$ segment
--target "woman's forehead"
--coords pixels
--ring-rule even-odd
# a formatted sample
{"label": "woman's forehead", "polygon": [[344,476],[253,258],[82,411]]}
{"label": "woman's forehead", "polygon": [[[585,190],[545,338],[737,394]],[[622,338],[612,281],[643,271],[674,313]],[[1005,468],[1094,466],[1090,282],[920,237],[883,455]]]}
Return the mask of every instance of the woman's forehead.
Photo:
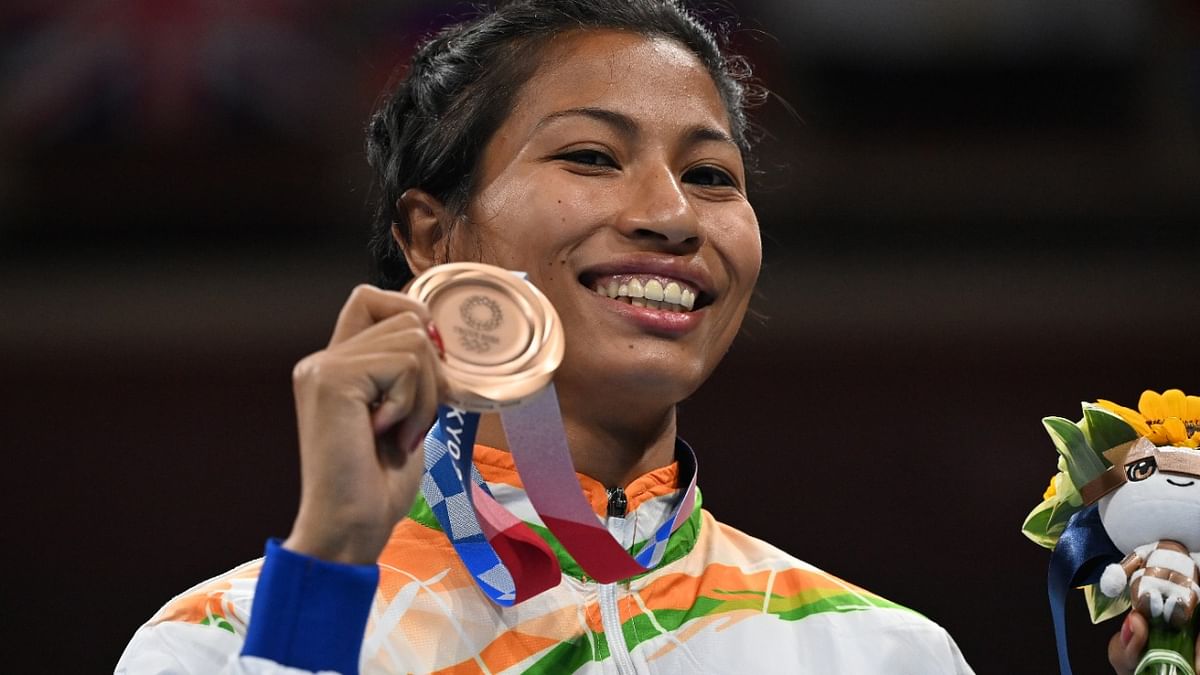
{"label": "woman's forehead", "polygon": [[649,123],[675,122],[683,128],[709,124],[729,133],[728,115],[715,84],[706,68],[687,47],[671,39],[613,30],[581,30],[559,36],[543,50],[541,64],[517,97],[511,121],[530,130],[544,119],[564,110],[587,108],[609,109]]}

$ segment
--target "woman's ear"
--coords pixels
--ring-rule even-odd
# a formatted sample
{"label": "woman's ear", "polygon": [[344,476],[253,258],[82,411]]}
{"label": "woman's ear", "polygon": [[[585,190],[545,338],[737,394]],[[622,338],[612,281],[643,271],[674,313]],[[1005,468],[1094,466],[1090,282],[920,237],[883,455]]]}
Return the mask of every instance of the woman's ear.
{"label": "woman's ear", "polygon": [[397,226],[392,225],[392,236],[404,254],[411,270],[416,276],[438,263],[439,252],[444,253],[450,220],[443,204],[438,199],[427,192],[418,188],[412,188],[405,191],[396,202],[397,212],[405,215],[409,225],[409,240],[405,242]]}

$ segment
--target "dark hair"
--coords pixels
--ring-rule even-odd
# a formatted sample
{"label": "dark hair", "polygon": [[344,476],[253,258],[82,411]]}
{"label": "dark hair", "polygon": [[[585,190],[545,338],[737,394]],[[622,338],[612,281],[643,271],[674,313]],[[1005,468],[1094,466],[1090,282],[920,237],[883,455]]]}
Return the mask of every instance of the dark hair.
{"label": "dark hair", "polygon": [[405,214],[396,209],[397,200],[404,191],[417,186],[440,200],[452,214],[460,215],[468,205],[480,152],[510,111],[516,94],[537,68],[539,51],[553,35],[569,30],[614,29],[673,39],[691,50],[709,71],[729,115],[732,134],[747,161],[751,144],[746,113],[750,68],[743,58],[724,54],[725,36],[719,37],[676,0],[515,0],[501,3],[478,18],[447,27],[418,47],[406,72],[371,118],[367,135],[367,158],[375,174],[375,211],[371,234],[372,282],[384,288],[399,289],[413,276],[392,234],[393,223],[407,242],[410,228]]}

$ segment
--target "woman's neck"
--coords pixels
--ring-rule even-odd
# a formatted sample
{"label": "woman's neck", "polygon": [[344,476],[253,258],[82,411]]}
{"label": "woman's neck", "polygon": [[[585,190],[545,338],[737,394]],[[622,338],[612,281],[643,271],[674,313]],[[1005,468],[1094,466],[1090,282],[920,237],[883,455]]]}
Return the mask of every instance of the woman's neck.
{"label": "woman's neck", "polygon": [[[676,423],[674,406],[651,414],[634,415],[627,410],[593,409],[602,406],[574,405],[560,399],[567,438],[576,471],[589,476],[608,487],[623,487],[638,477],[674,461]],[[498,415],[486,415],[481,419],[476,442],[508,451],[507,441]]]}

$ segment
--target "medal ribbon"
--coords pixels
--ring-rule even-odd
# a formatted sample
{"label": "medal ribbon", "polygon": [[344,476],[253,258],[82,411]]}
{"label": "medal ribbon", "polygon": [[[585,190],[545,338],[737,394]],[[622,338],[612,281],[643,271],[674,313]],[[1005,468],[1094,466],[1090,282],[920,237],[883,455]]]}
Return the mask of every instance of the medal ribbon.
{"label": "medal ribbon", "polygon": [[694,504],[696,480],[696,464],[694,453],[684,443],[679,484],[686,485],[663,524],[658,528],[653,539],[635,558],[630,556],[606,529],[581,491],[571,459],[556,394],[550,385],[524,406],[501,412],[507,439],[529,498],[546,526],[588,574],[602,583],[610,583],[642,573],[654,567],[661,560],[672,532],[690,517]]}
{"label": "medal ribbon", "polygon": [[[511,606],[557,585],[562,576],[555,554],[540,537],[493,499],[471,461],[479,415],[442,405],[437,422],[425,438],[425,475],[421,489],[432,511],[481,589],[498,605]],[[676,445],[681,468],[680,484],[688,487],[678,495],[667,518],[636,558],[629,555],[607,530],[583,494],[571,460],[555,391],[551,384],[519,408],[501,410],[501,418],[517,468],[531,502],[545,524],[586,573],[602,583],[614,582],[650,570],[662,560],[671,534],[689,518],[695,505],[696,463],[693,450],[680,440]]]}

